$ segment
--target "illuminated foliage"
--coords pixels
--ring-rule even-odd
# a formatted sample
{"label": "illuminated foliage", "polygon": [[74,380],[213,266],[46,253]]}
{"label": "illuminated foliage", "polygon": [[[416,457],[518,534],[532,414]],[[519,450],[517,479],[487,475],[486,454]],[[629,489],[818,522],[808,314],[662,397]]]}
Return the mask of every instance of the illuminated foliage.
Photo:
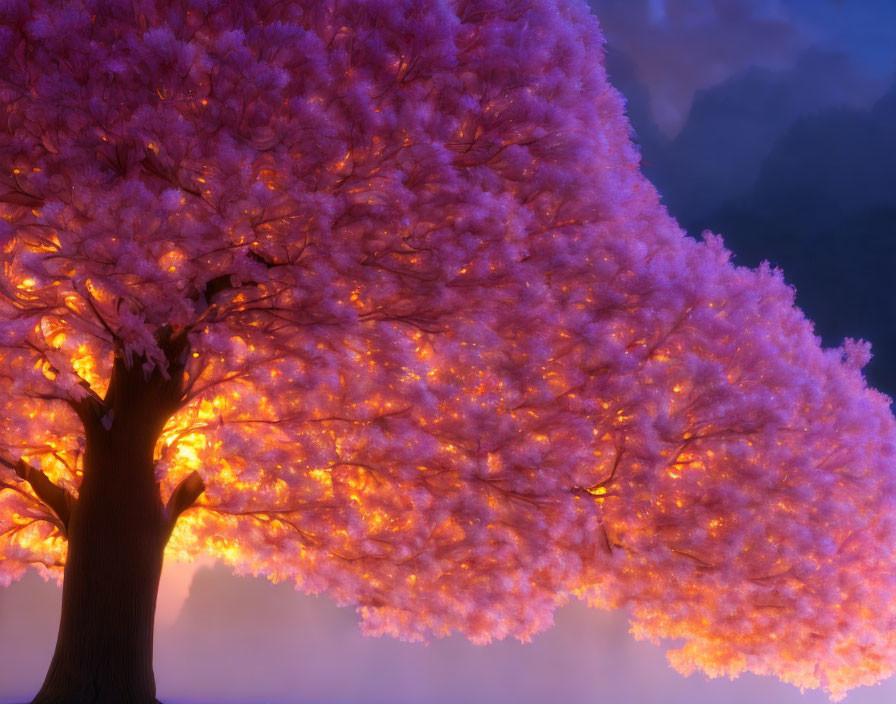
{"label": "illuminated foliage", "polygon": [[169,544],[169,559],[210,552],[244,573],[261,574],[357,606],[366,632],[417,639],[460,631],[479,643],[507,636],[525,639],[550,625],[554,610],[572,596],[629,610],[636,636],[683,638],[670,660],[681,670],[734,675],[746,669],[838,694],[891,673],[896,634],[894,425],[886,397],[866,387],[860,370],[870,354],[864,342],[824,351],[777,270],[735,268],[718,237],[690,240],[667,214],[640,170],[620,97],[607,83],[597,22],[577,0],[369,0],[269,2],[19,2],[0,8],[0,216],[0,582],[17,579],[28,564],[55,576],[66,555],[61,523],[15,470],[20,458],[77,498],[84,443],[79,418],[64,401],[105,394],[115,354],[150,371],[167,363],[159,342],[163,330],[189,330],[183,404],[157,440],[155,465],[163,499],[194,470],[205,481],[206,492],[178,524]]}

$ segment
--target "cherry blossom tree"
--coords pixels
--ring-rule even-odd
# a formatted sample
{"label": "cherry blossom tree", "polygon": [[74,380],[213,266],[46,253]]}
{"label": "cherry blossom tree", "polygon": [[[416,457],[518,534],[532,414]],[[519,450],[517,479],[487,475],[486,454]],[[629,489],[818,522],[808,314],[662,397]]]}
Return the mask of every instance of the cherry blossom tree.
{"label": "cherry blossom tree", "polygon": [[235,568],[356,606],[365,633],[417,640],[459,632],[480,643],[509,636],[525,640],[551,624],[553,611],[573,597],[628,611],[636,637],[682,639],[669,658],[678,670],[732,675],[751,670],[838,695],[891,674],[896,650],[896,435],[888,398],[866,386],[861,370],[871,354],[865,342],[824,350],[778,270],[735,267],[718,236],[685,237],[641,173],[620,97],[607,83],[599,26],[581,0],[302,0],[217,3],[210,0],[11,0],[0,7],[0,376],[0,582],[7,584],[31,567],[64,583],[58,646],[37,703],[155,702],[151,627],[162,561],[209,553]]}

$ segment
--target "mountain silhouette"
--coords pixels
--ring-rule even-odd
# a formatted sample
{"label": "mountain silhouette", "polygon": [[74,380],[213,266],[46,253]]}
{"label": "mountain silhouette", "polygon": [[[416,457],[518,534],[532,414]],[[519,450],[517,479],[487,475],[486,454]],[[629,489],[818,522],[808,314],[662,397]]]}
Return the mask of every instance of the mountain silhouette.
{"label": "mountain silhouette", "polygon": [[896,397],[896,294],[891,283],[896,262],[896,82],[869,108],[869,98],[882,88],[861,72],[845,54],[814,48],[803,53],[794,67],[784,72],[753,68],[713,88],[698,93],[683,129],[672,139],[662,133],[651,116],[650,96],[627,54],[609,46],[606,64],[612,81],[627,98],[627,112],[642,152],[644,174],[654,183],[671,213],[694,236],[707,229],[721,234],[739,264],[755,266],[765,259],[782,268],[788,282],[796,286],[798,302],[827,346],[839,346],[846,336],[871,340],[875,357],[865,371],[870,384]]}
{"label": "mountain silhouette", "polygon": [[671,213],[688,229],[703,229],[705,219],[723,203],[748,191],[757,178],[764,160],[771,152],[777,140],[800,118],[837,106],[862,106],[875,91],[873,82],[863,76],[846,55],[817,49],[811,49],[803,53],[794,67],[786,72],[753,68],[716,87],[697,93],[684,129],[667,145],[645,144],[644,158],[656,165],[656,172],[647,174],[654,181]]}
{"label": "mountain silhouette", "polygon": [[875,357],[865,371],[870,384],[892,396],[896,395],[896,292],[893,286],[893,270],[896,263],[896,157],[896,85],[868,111],[833,108],[796,121],[776,143],[762,165],[753,189],[731,200],[706,219],[707,227],[723,234],[738,263],[754,266],[765,258],[783,269],[788,282],[796,286],[798,304],[814,322],[826,346],[838,346],[845,336],[871,340]]}

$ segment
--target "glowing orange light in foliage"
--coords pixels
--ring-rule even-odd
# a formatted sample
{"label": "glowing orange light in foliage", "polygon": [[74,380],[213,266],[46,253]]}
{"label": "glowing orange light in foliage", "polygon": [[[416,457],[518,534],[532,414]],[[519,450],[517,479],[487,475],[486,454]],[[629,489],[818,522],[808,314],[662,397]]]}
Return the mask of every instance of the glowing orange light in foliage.
{"label": "glowing orange light in foliage", "polygon": [[40,473],[77,501],[85,441],[72,401],[106,394],[115,353],[146,370],[169,367],[159,341],[164,330],[188,334],[182,405],[157,439],[156,474],[164,501],[193,471],[202,476],[206,491],[177,524],[167,554],[181,560],[206,551],[231,565],[357,606],[366,632],[417,639],[460,631],[479,643],[511,635],[524,640],[550,625],[554,610],[572,596],[629,610],[636,636],[684,638],[670,659],[679,670],[734,675],[746,669],[838,694],[891,673],[896,638],[894,424],[885,397],[865,387],[860,369],[869,353],[861,342],[823,351],[778,271],[735,268],[718,238],[687,239],[639,172],[620,98],[607,84],[598,26],[581,1],[307,2],[223,4],[209,17],[156,3],[116,3],[90,17],[74,3],[10,21],[12,39],[0,44],[7,118],[0,132],[0,430],[0,582],[15,580],[29,564],[55,577],[66,556],[61,522],[33,490]]}

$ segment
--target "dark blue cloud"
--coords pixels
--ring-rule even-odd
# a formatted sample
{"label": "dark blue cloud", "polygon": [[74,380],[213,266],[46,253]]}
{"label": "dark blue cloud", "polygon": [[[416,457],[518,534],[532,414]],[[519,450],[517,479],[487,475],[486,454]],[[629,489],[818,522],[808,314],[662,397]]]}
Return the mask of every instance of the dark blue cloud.
{"label": "dark blue cloud", "polygon": [[896,3],[891,0],[849,0],[839,3],[828,0],[588,0],[601,22],[610,45],[629,56],[638,78],[649,91],[653,119],[667,134],[674,135],[686,121],[693,97],[699,91],[716,86],[753,67],[780,70],[790,69],[808,47],[846,54],[866,74],[868,87],[863,97],[868,106],[880,94],[896,64]]}
{"label": "dark blue cloud", "polygon": [[781,70],[791,65],[802,50],[812,44],[811,34],[779,0],[590,0],[591,7],[600,20],[610,45],[629,56],[638,77],[650,91],[653,118],[666,133],[675,133],[684,122],[694,95],[697,91],[717,85],[752,66]]}
{"label": "dark blue cloud", "polygon": [[896,3],[891,0],[841,0],[837,2],[826,2],[818,0],[786,0],[795,16],[802,18],[807,25],[813,28],[817,42],[839,48],[847,52],[871,74],[877,76],[888,75],[896,69]]}
{"label": "dark blue cloud", "polygon": [[[798,119],[824,109],[841,106],[866,108],[867,94],[877,91],[875,83],[864,74],[846,54],[810,49],[799,56],[792,68],[780,72],[752,67],[718,86],[697,93],[687,121],[675,138],[664,144],[645,140],[643,150],[646,160],[645,172],[658,188],[673,214],[690,223],[705,217],[724,202],[749,190],[757,177],[764,159],[770,154],[776,141]],[[645,114],[636,99],[629,114],[640,135]],[[646,131],[654,130],[647,120]]]}

